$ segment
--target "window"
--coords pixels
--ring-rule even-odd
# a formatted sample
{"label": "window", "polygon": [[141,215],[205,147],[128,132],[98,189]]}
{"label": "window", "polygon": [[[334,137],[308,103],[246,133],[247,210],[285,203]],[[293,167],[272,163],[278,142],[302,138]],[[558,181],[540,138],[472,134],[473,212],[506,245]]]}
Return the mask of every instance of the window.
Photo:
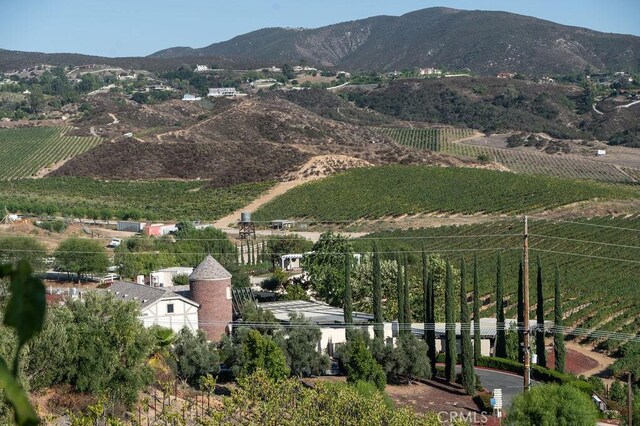
{"label": "window", "polygon": [[167,304],[167,313],[173,313],[174,311],[174,304]]}

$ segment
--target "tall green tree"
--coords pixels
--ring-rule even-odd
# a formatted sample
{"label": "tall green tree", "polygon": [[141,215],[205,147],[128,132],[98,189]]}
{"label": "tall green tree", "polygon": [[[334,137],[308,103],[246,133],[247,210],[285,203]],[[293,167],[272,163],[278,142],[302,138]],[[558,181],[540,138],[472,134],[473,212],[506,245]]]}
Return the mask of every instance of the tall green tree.
{"label": "tall green tree", "polygon": [[545,342],[544,319],[544,302],[543,281],[542,268],[539,256],[537,259],[537,279],[536,283],[537,291],[537,302],[536,311],[537,317],[536,340],[537,364],[546,368],[546,353]]}
{"label": "tall green tree", "polygon": [[472,342],[471,341],[471,326],[467,301],[466,282],[466,267],[464,258],[462,257],[460,271],[460,311],[461,333],[461,344],[462,360],[461,358],[462,385],[470,396],[475,394],[475,377]]}
{"label": "tall green tree", "polygon": [[480,320],[480,302],[479,285],[478,272],[477,255],[474,255],[473,287],[473,310],[474,332],[474,363],[477,364],[481,356],[481,343]]}
{"label": "tall green tree", "polygon": [[429,326],[427,333],[428,356],[430,360],[432,373],[436,371],[436,360],[437,356],[436,351],[436,343],[435,322],[436,322],[435,311],[434,273],[432,269],[429,270],[428,285],[428,290],[429,298],[428,302],[429,306],[428,315],[428,320]]}
{"label": "tall green tree", "polygon": [[504,283],[503,278],[503,272],[502,257],[499,252],[497,259],[496,290],[496,315],[497,319],[496,328],[497,326],[496,335],[496,346],[495,353],[497,357],[506,358],[507,354],[506,345],[506,339],[505,320],[503,290]]}
{"label": "tall green tree", "polygon": [[333,306],[342,307],[344,302],[345,279],[344,268],[344,255],[353,252],[351,243],[348,237],[328,231],[322,234],[317,242],[313,245],[312,249],[313,253],[305,256],[303,262],[311,283],[311,287],[315,292],[318,298],[328,303]]}
{"label": "tall green tree", "polygon": [[98,241],[84,238],[72,237],[62,242],[53,254],[55,258],[55,266],[58,271],[73,273],[77,275],[78,283],[85,277],[90,274],[97,274],[104,273],[109,265],[109,259],[105,248]]}
{"label": "tall green tree", "polygon": [[383,340],[384,338],[384,330],[383,326],[384,320],[382,305],[382,286],[381,275],[380,254],[379,254],[377,242],[374,241],[373,250],[373,299],[374,329],[376,339]]}
{"label": "tall green tree", "polygon": [[268,376],[276,380],[284,379],[289,376],[290,370],[287,365],[285,356],[282,350],[278,344],[273,338],[263,335],[256,330],[251,329],[248,333],[248,338],[243,348],[244,355],[246,360],[243,371],[247,374],[252,374],[258,370],[262,370],[266,372]]}
{"label": "tall green tree", "polygon": [[524,293],[523,270],[523,263],[521,259],[519,266],[518,279],[518,286],[517,315],[517,334],[518,338],[517,357],[517,362],[524,362],[524,332],[525,334],[524,325]]}
{"label": "tall green tree", "polygon": [[556,265],[555,274],[555,289],[554,312],[554,343],[555,365],[555,370],[559,372],[564,372],[565,366],[565,348],[563,326],[563,314],[561,294],[561,287],[559,271]]}
{"label": "tall green tree", "polygon": [[353,321],[352,293],[351,288],[351,256],[348,252],[344,256],[345,291],[344,292],[344,319],[346,327],[345,331],[347,340],[349,339],[351,333]]}
{"label": "tall green tree", "polygon": [[404,264],[403,268],[404,274],[403,279],[404,277],[404,297],[403,295],[404,303],[404,320],[407,325],[407,334],[411,333],[412,316],[411,301],[410,295],[408,259],[407,256],[404,256]]}
{"label": "tall green tree", "polygon": [[44,269],[44,259],[47,253],[46,247],[39,241],[34,238],[21,236],[10,236],[6,237],[0,237],[0,263],[10,263],[15,264],[21,259],[28,261],[32,268],[37,271]]}
{"label": "tall green tree", "polygon": [[454,290],[452,273],[450,264],[447,260],[446,267],[446,271],[445,306],[445,320],[446,324],[445,329],[446,344],[445,359],[445,376],[447,381],[451,382],[455,381],[456,374],[455,370],[457,358],[456,336],[454,310]]}
{"label": "tall green tree", "polygon": [[397,272],[396,279],[396,284],[398,307],[398,313],[399,333],[404,335],[405,325],[405,313],[404,302],[405,304],[404,295],[404,282],[402,274],[402,265],[400,255],[399,253],[396,253]]}
{"label": "tall green tree", "polygon": [[423,329],[425,341],[427,345],[427,351],[430,363],[431,371],[435,371],[435,333],[433,317],[433,292],[432,287],[431,274],[429,270],[428,259],[424,246],[422,252],[422,270],[424,314],[423,312],[424,331]]}

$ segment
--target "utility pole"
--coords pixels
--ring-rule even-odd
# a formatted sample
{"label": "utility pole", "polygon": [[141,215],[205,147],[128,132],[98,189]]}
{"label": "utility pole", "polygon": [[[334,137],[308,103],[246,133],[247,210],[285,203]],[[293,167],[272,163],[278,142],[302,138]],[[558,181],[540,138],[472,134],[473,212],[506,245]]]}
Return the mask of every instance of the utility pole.
{"label": "utility pole", "polygon": [[529,334],[529,245],[528,222],[528,218],[525,214],[524,221],[524,236],[523,251],[524,257],[523,274],[524,322],[523,326],[524,340],[524,391],[527,391],[530,387],[530,365],[531,359],[530,355]]}

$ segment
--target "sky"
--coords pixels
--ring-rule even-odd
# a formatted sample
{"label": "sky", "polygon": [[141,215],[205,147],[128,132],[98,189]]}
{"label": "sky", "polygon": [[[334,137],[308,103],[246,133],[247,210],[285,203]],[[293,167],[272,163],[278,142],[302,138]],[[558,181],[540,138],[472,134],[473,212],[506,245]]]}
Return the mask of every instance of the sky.
{"label": "sky", "polygon": [[413,0],[225,0],[109,0],[0,0],[0,48],[25,51],[82,53],[103,56],[144,56],[165,48],[179,46],[202,47],[265,27],[302,27],[311,28],[378,15],[399,15],[423,8],[439,6],[470,10],[489,10],[506,11],[553,21],[561,24],[584,27],[603,32],[640,35],[640,0],[442,0],[437,2]]}

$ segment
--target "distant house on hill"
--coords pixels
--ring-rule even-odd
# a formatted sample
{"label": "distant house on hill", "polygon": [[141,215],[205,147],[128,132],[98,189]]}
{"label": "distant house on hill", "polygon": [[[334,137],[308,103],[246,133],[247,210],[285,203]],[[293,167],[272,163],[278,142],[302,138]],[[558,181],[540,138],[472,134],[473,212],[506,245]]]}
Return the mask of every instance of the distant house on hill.
{"label": "distant house on hill", "polygon": [[198,97],[194,95],[190,94],[185,94],[182,99],[184,101],[197,101],[201,100],[201,97]]}
{"label": "distant house on hill", "polygon": [[496,75],[497,78],[506,79],[512,79],[515,75],[515,73],[507,72],[501,72]]}
{"label": "distant house on hill", "polygon": [[204,72],[209,70],[209,67],[206,65],[196,65],[195,73],[196,72]]}
{"label": "distant house on hill", "polygon": [[208,91],[207,97],[234,97],[238,94],[235,88],[209,88]]}
{"label": "distant house on hill", "polygon": [[431,75],[442,74],[442,71],[438,69],[432,68],[420,68],[419,70],[419,74],[422,75]]}

